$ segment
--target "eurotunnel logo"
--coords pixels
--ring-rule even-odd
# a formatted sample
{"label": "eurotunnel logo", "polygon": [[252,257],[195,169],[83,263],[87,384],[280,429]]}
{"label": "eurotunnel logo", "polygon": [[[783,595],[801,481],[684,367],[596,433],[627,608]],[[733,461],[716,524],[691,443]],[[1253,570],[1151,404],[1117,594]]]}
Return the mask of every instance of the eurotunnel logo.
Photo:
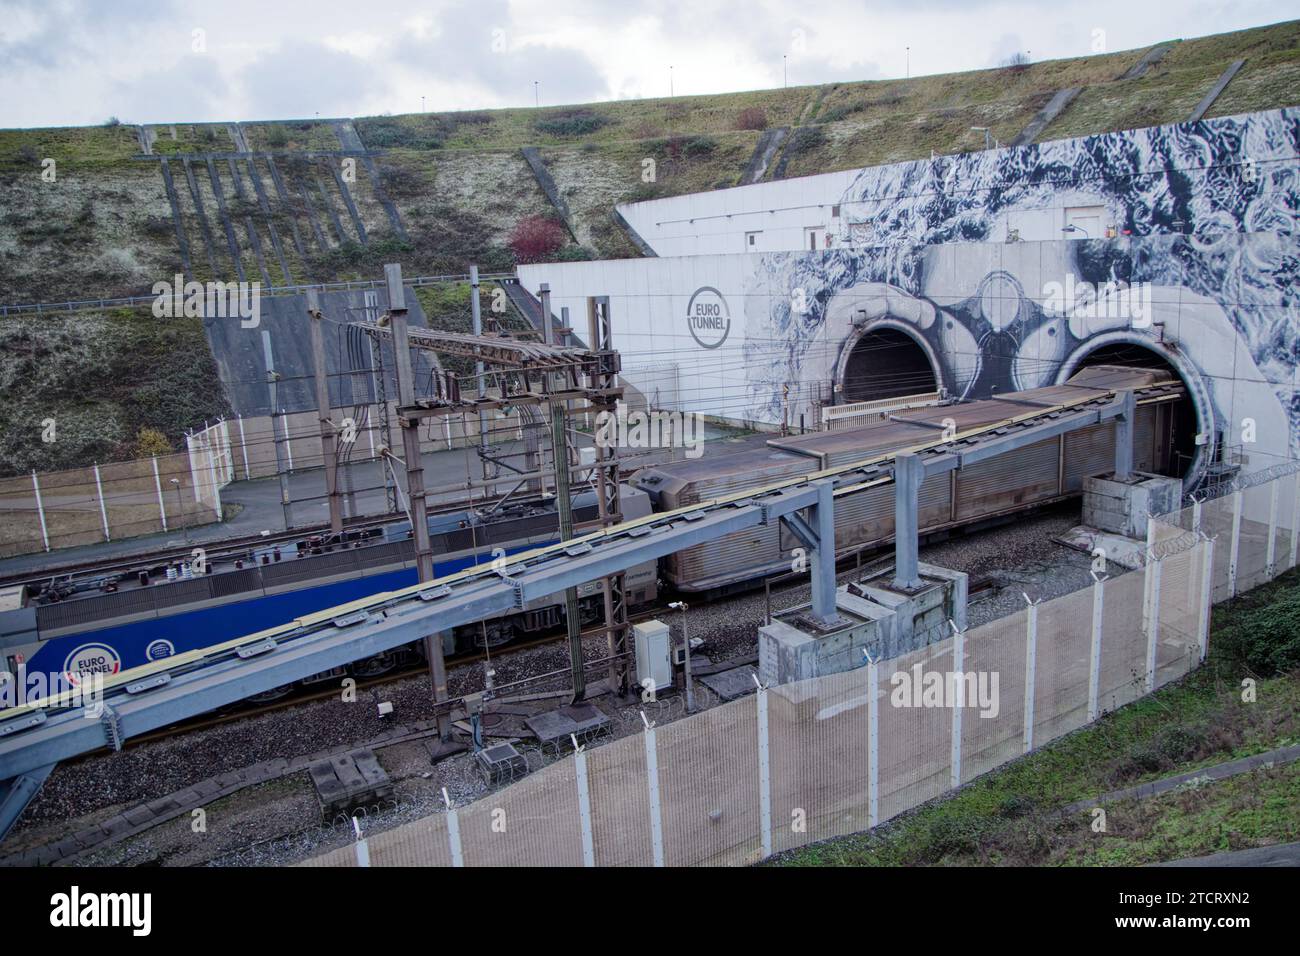
{"label": "eurotunnel logo", "polygon": [[121,666],[121,659],[113,648],[103,643],[91,643],[79,647],[70,653],[65,661],[63,669],[67,679],[73,687],[77,686],[86,675],[94,674],[102,677],[117,674]]}
{"label": "eurotunnel logo", "polygon": [[724,343],[729,333],[731,321],[728,308],[725,299],[719,291],[711,287],[702,287],[693,294],[688,305],[687,314],[688,329],[697,343],[705,349],[716,349]]}
{"label": "eurotunnel logo", "polygon": [[150,661],[156,661],[175,655],[175,646],[171,641],[162,639],[151,641],[146,648],[145,653],[146,658]]}

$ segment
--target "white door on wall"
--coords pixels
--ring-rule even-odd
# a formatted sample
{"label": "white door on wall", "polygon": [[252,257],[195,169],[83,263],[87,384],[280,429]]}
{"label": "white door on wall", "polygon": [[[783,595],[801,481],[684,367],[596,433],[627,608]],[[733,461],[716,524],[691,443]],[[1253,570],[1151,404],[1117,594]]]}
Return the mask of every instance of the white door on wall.
{"label": "white door on wall", "polygon": [[1102,238],[1102,221],[1105,209],[1101,206],[1067,208],[1065,212],[1066,238],[1080,239],[1085,238]]}

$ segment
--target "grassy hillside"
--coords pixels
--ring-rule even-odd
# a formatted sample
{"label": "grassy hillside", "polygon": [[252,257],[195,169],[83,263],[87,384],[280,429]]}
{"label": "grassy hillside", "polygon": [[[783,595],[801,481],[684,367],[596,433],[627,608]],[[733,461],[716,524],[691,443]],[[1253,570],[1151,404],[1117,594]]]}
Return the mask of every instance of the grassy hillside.
{"label": "grassy hillside", "polygon": [[[199,319],[155,319],[147,307],[0,321],[0,391],[7,397],[0,411],[0,476],[32,470],[46,471],[138,457],[137,440],[141,429],[150,428],[162,432],[176,449],[184,448],[184,430],[230,412]],[[42,421],[55,419],[55,442],[42,442]]]}
{"label": "grassy hillside", "polygon": [[[149,126],[153,157],[142,157],[136,126],[0,131],[0,302],[41,301],[146,293],[151,283],[180,269],[179,239],[157,157],[168,157],[193,272],[198,276],[259,278],[258,244],[272,284],[370,276],[377,261],[396,259],[415,273],[461,272],[471,260],[487,268],[510,268],[509,233],[520,219],[554,211],[519,152],[525,145],[538,147],[569,211],[569,224],[590,256],[631,256],[635,250],[609,215],[614,203],[735,185],[765,127],[795,129],[765,174],[795,176],[981,148],[986,125],[1002,143],[1011,140],[1058,89],[1079,86],[1084,92],[1040,137],[1054,138],[1183,120],[1233,59],[1247,61],[1209,116],[1294,105],[1300,84],[1300,20],[1229,34],[1179,42],[1139,80],[1117,79],[1147,51],[1135,50],[989,70],[907,79],[533,109],[515,109],[243,124],[241,135],[256,157],[228,160],[237,143],[227,123]],[[361,145],[377,155],[345,175],[347,196],[339,185],[340,149]],[[42,159],[56,160],[57,182],[42,181]],[[382,203],[390,198],[407,236],[402,239]],[[646,159],[656,161],[655,182],[642,179]],[[354,202],[364,239],[347,207]],[[219,186],[227,208],[224,217],[215,191]],[[183,158],[190,156],[191,186]],[[259,177],[266,205],[254,186]]]}
{"label": "grassy hillside", "polygon": [[[612,215],[615,204],[736,185],[766,128],[792,129],[763,176],[797,176],[982,148],[984,126],[1005,143],[1017,135],[1058,89],[1079,86],[1084,92],[1039,137],[1046,139],[1183,120],[1232,60],[1247,63],[1210,111],[1211,116],[1295,105],[1300,84],[1300,20],[1252,30],[1173,43],[1167,55],[1138,80],[1117,79],[1147,52],[1136,50],[950,75],[534,109],[512,109],[320,120],[139,126],[117,123],[83,128],[0,130],[0,305],[146,295],[153,284],[182,270],[187,254],[190,274],[199,280],[244,278],[272,285],[377,277],[383,262],[398,261],[410,275],[464,273],[472,261],[486,271],[508,271],[515,265],[509,236],[523,218],[562,215],[573,236],[558,258],[629,258],[637,249]],[[73,458],[125,446],[141,423],[157,419],[170,435],[224,403],[207,372],[175,381],[153,417],[126,413],[124,404],[104,399],[91,442],[65,450]],[[111,371],[127,383],[148,380],[157,353],[179,326],[137,349],[135,333],[104,346],[101,327],[112,318],[97,312],[52,323],[69,355],[119,362]],[[7,370],[5,389],[23,415],[48,403],[47,381]],[[0,452],[6,467],[46,467],[50,452],[13,439]],[[554,185],[553,204],[520,151],[535,146]],[[0,337],[31,335],[30,320],[0,319]]]}

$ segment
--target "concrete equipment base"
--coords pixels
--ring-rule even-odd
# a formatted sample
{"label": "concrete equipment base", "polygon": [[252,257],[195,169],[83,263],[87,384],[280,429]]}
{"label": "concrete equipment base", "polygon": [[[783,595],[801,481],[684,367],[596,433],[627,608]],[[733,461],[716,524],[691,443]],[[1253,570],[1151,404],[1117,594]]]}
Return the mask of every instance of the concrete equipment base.
{"label": "concrete equipment base", "polygon": [[881,572],[861,583],[845,585],[836,590],[836,608],[842,623],[835,629],[810,628],[806,620],[807,606],[796,607],[776,615],[772,623],[759,628],[759,674],[764,684],[770,686],[863,667],[868,653],[872,659],[889,659],[948,637],[953,625],[965,629],[968,582],[967,574],[920,563],[921,587],[903,592],[891,587],[892,569]]}
{"label": "concrete equipment base", "polygon": [[392,797],[394,789],[389,777],[379,764],[373,750],[354,751],[312,764],[309,771],[320,801],[323,818],[329,819],[340,813],[345,813],[357,807],[373,804]]}
{"label": "concrete equipment base", "polygon": [[1135,472],[1126,479],[1117,479],[1112,474],[1084,478],[1083,524],[1096,529],[1142,540],[1146,540],[1148,516],[1170,513],[1180,507],[1183,487],[1180,479]]}

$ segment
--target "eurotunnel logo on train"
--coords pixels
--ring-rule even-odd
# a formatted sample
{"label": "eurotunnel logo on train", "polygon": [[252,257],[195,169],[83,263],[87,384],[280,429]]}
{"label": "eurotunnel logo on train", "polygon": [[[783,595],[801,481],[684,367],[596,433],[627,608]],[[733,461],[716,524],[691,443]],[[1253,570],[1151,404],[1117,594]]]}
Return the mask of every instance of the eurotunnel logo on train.
{"label": "eurotunnel logo on train", "polygon": [[725,299],[719,291],[712,287],[702,287],[693,293],[687,307],[687,326],[694,340],[704,349],[716,349],[725,342],[729,334],[731,322],[729,310]]}
{"label": "eurotunnel logo on train", "polygon": [[75,688],[89,675],[110,676],[118,673],[121,668],[121,658],[111,646],[101,643],[91,643],[80,646],[71,652],[65,660],[63,670],[68,682]]}
{"label": "eurotunnel logo on train", "polygon": [[150,661],[156,661],[175,655],[175,646],[171,641],[163,639],[159,639],[153,641],[148,644],[145,650],[146,659]]}

